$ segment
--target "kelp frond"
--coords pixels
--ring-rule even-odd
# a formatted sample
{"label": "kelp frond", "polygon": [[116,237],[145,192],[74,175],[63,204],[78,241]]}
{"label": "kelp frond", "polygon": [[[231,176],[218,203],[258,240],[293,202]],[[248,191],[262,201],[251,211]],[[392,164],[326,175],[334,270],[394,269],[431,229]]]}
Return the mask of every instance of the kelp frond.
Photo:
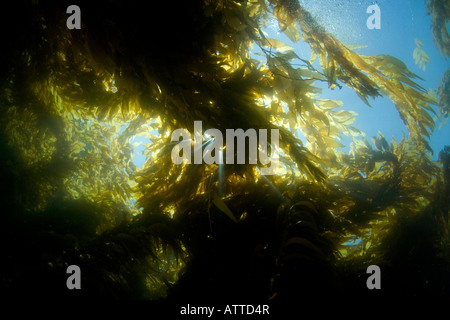
{"label": "kelp frond", "polygon": [[427,12],[428,15],[431,15],[432,20],[431,25],[431,29],[434,39],[434,41],[439,53],[443,54],[446,57],[450,56],[450,36],[448,30],[448,24],[450,13],[450,5],[448,1],[430,0],[426,0]]}
{"label": "kelp frond", "polygon": [[338,79],[351,88],[369,105],[368,98],[375,98],[383,94],[390,98],[396,106],[401,118],[410,132],[425,148],[430,149],[428,143],[424,137],[429,137],[430,133],[434,128],[434,122],[429,112],[435,113],[433,107],[436,103],[435,99],[424,89],[412,80],[419,77],[411,72],[403,62],[391,55],[366,56],[355,53],[339,42],[315,21],[308,11],[299,5],[297,1],[277,1],[273,14],[281,21],[286,21],[290,24],[296,23],[303,33],[303,40],[310,45],[311,49],[318,58],[328,80],[330,87],[334,87]]}
{"label": "kelp frond", "polygon": [[426,66],[430,61],[430,59],[427,53],[422,49],[423,45],[422,41],[416,38],[415,40],[416,46],[416,47],[413,52],[413,57],[415,61],[416,65],[417,65],[424,71],[426,70]]}

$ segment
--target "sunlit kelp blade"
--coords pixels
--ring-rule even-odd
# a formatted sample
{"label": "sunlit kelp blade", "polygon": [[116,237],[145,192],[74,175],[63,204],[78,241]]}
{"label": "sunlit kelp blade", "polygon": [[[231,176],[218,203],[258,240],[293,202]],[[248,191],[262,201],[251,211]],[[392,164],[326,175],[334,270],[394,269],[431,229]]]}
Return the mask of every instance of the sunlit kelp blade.
{"label": "sunlit kelp blade", "polygon": [[419,39],[415,39],[416,45],[417,47],[414,49],[413,56],[414,59],[416,64],[424,71],[426,70],[426,66],[430,61],[430,59],[427,53],[421,48],[423,45],[423,44]]}

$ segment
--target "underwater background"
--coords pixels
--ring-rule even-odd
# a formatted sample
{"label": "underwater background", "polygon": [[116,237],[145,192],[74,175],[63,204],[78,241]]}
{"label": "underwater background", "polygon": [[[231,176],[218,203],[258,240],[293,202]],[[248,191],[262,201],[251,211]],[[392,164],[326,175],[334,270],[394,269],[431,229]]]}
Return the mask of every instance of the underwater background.
{"label": "underwater background", "polygon": [[[142,3],[126,1],[79,1],[81,28],[68,29],[68,1],[21,1],[7,5],[0,26],[3,43],[0,58],[0,184],[1,287],[9,298],[98,299],[146,299],[178,304],[253,302],[292,306],[310,300],[328,302],[353,299],[388,301],[411,298],[446,300],[450,299],[450,250],[449,217],[450,181],[449,67],[450,41],[448,27],[450,4],[443,0],[360,1],[252,0],[203,0]],[[279,129],[279,167],[274,175],[261,175],[262,164],[174,164],[171,157],[175,143],[171,138],[172,131],[183,128],[194,134],[194,121],[203,121],[203,129]],[[369,289],[367,268],[374,264],[381,268],[381,289]],[[76,264],[81,270],[81,289],[70,289],[68,267]],[[380,21],[380,29],[368,27],[370,16]],[[215,138],[203,135],[205,148]],[[380,16],[366,10],[376,4]]]}

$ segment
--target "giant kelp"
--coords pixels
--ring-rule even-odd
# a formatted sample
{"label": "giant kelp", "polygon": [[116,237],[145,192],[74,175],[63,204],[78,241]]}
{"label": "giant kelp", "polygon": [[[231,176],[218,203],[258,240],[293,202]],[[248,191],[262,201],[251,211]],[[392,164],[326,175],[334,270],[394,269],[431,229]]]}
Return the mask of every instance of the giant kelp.
{"label": "giant kelp", "polygon": [[442,123],[440,124],[443,125],[447,120],[449,115],[450,109],[450,93],[449,95],[450,89],[450,68],[449,70],[448,68],[444,74],[442,81],[440,81],[440,85],[436,90],[436,92],[438,97],[440,116],[444,118]]}
{"label": "giant kelp", "polygon": [[[374,262],[391,271],[388,277],[394,277],[409,264],[422,275],[424,281],[403,291],[421,294],[425,285],[435,295],[448,295],[448,278],[428,276],[435,270],[420,271],[431,261],[443,271],[448,262],[448,149],[441,152],[442,169],[432,160],[427,139],[434,128],[435,99],[415,81],[422,80],[401,61],[389,55],[365,56],[354,52],[323,29],[297,1],[197,1],[149,3],[149,11],[137,4],[113,1],[82,2],[82,30],[67,30],[64,5],[21,1],[1,23],[17,32],[5,34],[4,41],[12,44],[3,50],[1,62],[1,151],[3,253],[6,257],[1,281],[7,289],[19,295],[32,282],[34,291],[46,289],[50,295],[60,296],[67,264],[77,264],[83,269],[83,290],[75,293],[62,289],[62,295],[122,298],[150,298],[189,299],[253,297],[278,301],[322,295],[327,291],[329,297],[358,288],[357,274]],[[274,176],[262,176],[255,164],[193,165],[173,165],[171,132],[181,127],[193,132],[194,120],[202,120],[204,128],[278,129],[280,133],[280,167]],[[369,99],[384,95],[391,99],[411,136],[389,144],[381,133],[370,145],[361,130],[352,126],[356,113],[339,102],[319,95],[315,82],[326,81],[330,88],[350,87],[369,105]],[[311,60],[302,59],[292,47],[264,34],[264,24],[275,18],[281,30],[294,42],[302,40],[311,46]],[[146,135],[150,140],[145,152],[147,160],[142,170],[133,165],[132,136]],[[343,134],[353,137],[349,155],[338,150]],[[412,234],[420,234],[425,225],[427,234],[412,244],[405,240]],[[321,67],[312,66],[317,58]],[[164,18],[149,17],[149,12]]]}
{"label": "giant kelp", "polygon": [[431,28],[436,47],[441,54],[448,57],[450,54],[450,37],[447,26],[449,20],[450,4],[446,1],[430,0],[426,0],[427,14],[432,16]]}

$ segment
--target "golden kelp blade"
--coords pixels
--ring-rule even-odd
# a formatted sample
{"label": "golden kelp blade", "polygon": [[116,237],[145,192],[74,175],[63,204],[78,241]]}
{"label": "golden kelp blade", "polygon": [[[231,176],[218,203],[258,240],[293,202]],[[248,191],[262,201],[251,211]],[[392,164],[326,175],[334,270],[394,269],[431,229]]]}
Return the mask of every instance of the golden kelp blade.
{"label": "golden kelp blade", "polygon": [[416,44],[416,48],[414,49],[413,56],[414,59],[416,64],[424,71],[426,70],[426,66],[430,61],[430,59],[426,52],[422,49],[423,44],[419,39],[415,39]]}
{"label": "golden kelp blade", "polygon": [[229,217],[232,221],[236,223],[238,222],[236,218],[232,212],[228,207],[223,200],[216,195],[214,197],[212,201],[216,206],[218,208]]}

